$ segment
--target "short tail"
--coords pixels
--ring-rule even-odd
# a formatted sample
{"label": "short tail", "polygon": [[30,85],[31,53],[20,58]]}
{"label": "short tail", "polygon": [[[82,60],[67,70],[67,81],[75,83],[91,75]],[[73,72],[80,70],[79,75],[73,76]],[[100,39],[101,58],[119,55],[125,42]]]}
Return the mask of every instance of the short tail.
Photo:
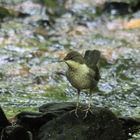
{"label": "short tail", "polygon": [[85,59],[87,65],[92,68],[95,67],[98,62],[99,58],[100,60],[100,55],[101,55],[100,51],[96,50],[87,50],[85,53],[84,59]]}
{"label": "short tail", "polygon": [[99,52],[101,51],[95,50],[87,50],[85,53],[84,60],[85,58],[86,63],[90,68],[94,70],[96,74],[95,73],[95,77],[94,77],[96,81],[99,81],[100,77],[100,74],[97,64],[100,58],[101,53]]}

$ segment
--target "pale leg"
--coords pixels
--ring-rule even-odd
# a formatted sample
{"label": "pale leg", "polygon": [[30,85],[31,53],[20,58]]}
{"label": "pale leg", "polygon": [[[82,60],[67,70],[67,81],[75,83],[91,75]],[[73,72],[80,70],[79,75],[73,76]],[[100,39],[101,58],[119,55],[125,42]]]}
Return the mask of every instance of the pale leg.
{"label": "pale leg", "polygon": [[81,90],[77,89],[77,95],[78,93],[76,104],[76,108],[73,110],[69,112],[73,112],[74,111],[77,118],[79,118],[78,114],[77,111],[78,113],[79,103],[80,91]]}
{"label": "pale leg", "polygon": [[92,113],[91,107],[92,103],[92,90],[90,89],[89,93],[89,97],[88,108],[84,111],[86,112],[84,118],[84,120],[87,116],[88,112],[91,112]]}
{"label": "pale leg", "polygon": [[79,103],[80,91],[81,90],[77,89],[77,95],[78,93],[77,99],[75,112],[76,116],[78,117],[77,111],[79,107]]}

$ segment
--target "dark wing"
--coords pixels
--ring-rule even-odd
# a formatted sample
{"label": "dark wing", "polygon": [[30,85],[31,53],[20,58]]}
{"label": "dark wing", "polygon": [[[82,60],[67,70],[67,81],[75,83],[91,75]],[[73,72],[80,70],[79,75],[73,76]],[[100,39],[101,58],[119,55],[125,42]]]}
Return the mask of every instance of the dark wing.
{"label": "dark wing", "polygon": [[101,51],[95,50],[87,50],[85,53],[84,59],[85,59],[87,65],[92,68],[93,67],[95,66],[100,58],[101,53],[99,52]]}
{"label": "dark wing", "polygon": [[95,76],[94,77],[96,81],[99,81],[100,77],[100,75],[99,70],[97,64],[100,58],[101,53],[99,52],[101,51],[95,50],[87,50],[85,53],[85,54],[84,58],[87,65],[89,67],[95,71]]}
{"label": "dark wing", "polygon": [[94,77],[96,77],[96,72],[91,69],[90,70],[88,74],[89,77],[87,77],[91,80],[89,81],[93,81],[91,83],[91,87],[95,88],[96,87],[99,80],[98,80]]}

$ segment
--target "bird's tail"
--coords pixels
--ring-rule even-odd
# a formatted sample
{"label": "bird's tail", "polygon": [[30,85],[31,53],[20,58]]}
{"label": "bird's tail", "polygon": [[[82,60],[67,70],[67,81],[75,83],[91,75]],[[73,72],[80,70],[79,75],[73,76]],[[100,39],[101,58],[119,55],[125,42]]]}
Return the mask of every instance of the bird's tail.
{"label": "bird's tail", "polygon": [[85,59],[87,65],[92,68],[95,67],[98,62],[99,58],[100,60],[100,55],[101,55],[100,51],[96,50],[87,50],[85,53],[84,59]]}
{"label": "bird's tail", "polygon": [[87,50],[85,53],[84,60],[85,58],[86,63],[90,68],[94,70],[96,74],[95,75],[95,80],[98,81],[99,81],[100,77],[100,74],[97,64],[100,58],[101,53],[99,52],[101,51],[95,50]]}

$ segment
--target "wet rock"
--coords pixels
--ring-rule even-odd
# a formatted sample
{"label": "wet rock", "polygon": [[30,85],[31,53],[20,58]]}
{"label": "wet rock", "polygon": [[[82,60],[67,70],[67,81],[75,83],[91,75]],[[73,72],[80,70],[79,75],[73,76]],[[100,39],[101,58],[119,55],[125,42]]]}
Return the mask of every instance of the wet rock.
{"label": "wet rock", "polygon": [[47,8],[46,9],[46,14],[47,14],[53,17],[54,16],[55,17],[59,17],[67,11],[66,4],[68,0],[54,0],[52,1],[48,0],[44,0],[44,4],[45,4]]}
{"label": "wet rock", "polygon": [[4,112],[0,106],[0,132],[1,132],[3,128],[9,125],[10,125],[10,123],[6,117]]}
{"label": "wet rock", "polygon": [[41,19],[37,21],[37,24],[42,27],[46,28],[48,26],[52,27],[52,24],[54,24],[52,20],[51,22],[49,19]]}
{"label": "wet rock", "polygon": [[124,15],[130,13],[132,10],[129,4],[124,2],[105,2],[104,7],[104,11],[109,14],[114,15]]}
{"label": "wet rock", "polygon": [[16,126],[7,126],[7,127],[3,129],[2,133],[1,140],[31,140],[32,139],[32,135],[31,132],[28,131],[23,127],[19,125],[14,125]]}
{"label": "wet rock", "polygon": [[45,104],[40,107],[39,106],[39,111],[42,112],[48,112],[57,113],[58,116],[65,113],[66,112],[71,110],[74,109],[76,104],[75,103],[67,102],[68,103],[64,102],[62,103],[51,103]]}
{"label": "wet rock", "polygon": [[123,130],[124,129],[126,134],[128,138],[132,138],[132,135],[138,131],[140,130],[140,120],[138,119],[136,119],[128,117],[120,117],[119,119],[121,122],[123,126]]}
{"label": "wet rock", "polygon": [[[71,140],[77,139],[84,140],[126,140],[127,138],[125,134],[121,124],[119,120],[112,112],[107,109],[103,108],[99,108],[93,107],[92,109],[92,113],[89,113],[87,117],[84,120],[85,112],[86,111],[82,111],[86,108],[83,105],[82,108],[78,110],[78,115],[79,117],[77,118],[74,111],[73,112],[67,111],[63,114],[62,112],[68,108],[68,111],[71,107],[73,108],[75,107],[71,104],[67,105],[67,103],[63,104],[58,104],[48,105],[48,111],[52,110],[54,112],[59,111],[57,112],[61,112],[61,115],[55,119],[52,120],[47,123],[40,128],[38,139],[41,140],[47,140],[45,139],[54,140],[68,139]],[[58,110],[55,108],[58,107]]]}
{"label": "wet rock", "polygon": [[6,0],[1,0],[1,2],[0,0],[1,4],[6,5],[16,5],[16,4],[27,0],[12,0],[4,1]]}
{"label": "wet rock", "polygon": [[134,7],[132,4],[132,8],[133,12],[136,12],[140,10],[140,1],[136,0],[138,1],[135,1]]}
{"label": "wet rock", "polygon": [[27,0],[28,1],[25,1],[21,3],[16,6],[16,9],[21,12],[24,13],[31,15],[44,15],[44,10],[42,6],[43,5],[41,5],[37,3],[35,3],[31,1]]}
{"label": "wet rock", "polygon": [[64,102],[62,103],[51,103],[44,105],[39,108],[40,112],[37,113],[33,112],[22,112],[18,114],[17,113],[15,124],[11,125],[4,114],[3,110],[1,108],[1,113],[0,113],[2,120],[0,124],[2,126],[1,133],[2,140],[58,140],[63,140],[61,139],[70,140],[122,140],[126,140],[139,130],[140,126],[140,121],[136,120],[132,118],[121,117],[119,118],[114,115],[109,109],[98,107],[92,107],[90,111],[88,113],[87,117],[85,117],[85,112],[84,110],[88,107],[83,104],[81,104],[79,109],[78,110],[78,118],[76,115],[74,111],[73,110],[75,109],[76,103]]}
{"label": "wet rock", "polygon": [[29,14],[23,13],[19,11],[16,11],[14,8],[12,9],[5,7],[0,6],[0,20],[3,21],[4,21],[5,18],[16,17],[24,18],[25,17],[29,16]]}
{"label": "wet rock", "polygon": [[19,113],[16,117],[17,120],[16,123],[21,125],[28,129],[29,130],[33,132],[34,130],[38,131],[39,128],[45,123],[46,123],[54,118],[56,118],[56,116],[52,113],[44,113],[46,114],[40,113],[26,112],[23,112]]}
{"label": "wet rock", "polygon": [[5,17],[10,17],[11,15],[8,9],[4,7],[1,7],[0,5],[0,18],[1,22]]}
{"label": "wet rock", "polygon": [[33,131],[36,129],[36,133],[38,131],[41,126],[50,121],[60,116],[68,111],[72,110],[73,109],[74,109],[76,104],[74,103],[49,103],[44,105],[39,108],[40,113],[28,112],[22,112],[16,115],[16,119],[17,119],[16,123],[21,125],[22,126],[23,126],[28,129],[28,130]]}
{"label": "wet rock", "polygon": [[5,115],[4,110],[3,112],[2,108],[0,108],[0,139],[3,140],[20,140],[18,139],[23,140],[32,140],[30,139],[32,136],[33,135],[22,126],[18,125],[12,125],[9,121]]}

